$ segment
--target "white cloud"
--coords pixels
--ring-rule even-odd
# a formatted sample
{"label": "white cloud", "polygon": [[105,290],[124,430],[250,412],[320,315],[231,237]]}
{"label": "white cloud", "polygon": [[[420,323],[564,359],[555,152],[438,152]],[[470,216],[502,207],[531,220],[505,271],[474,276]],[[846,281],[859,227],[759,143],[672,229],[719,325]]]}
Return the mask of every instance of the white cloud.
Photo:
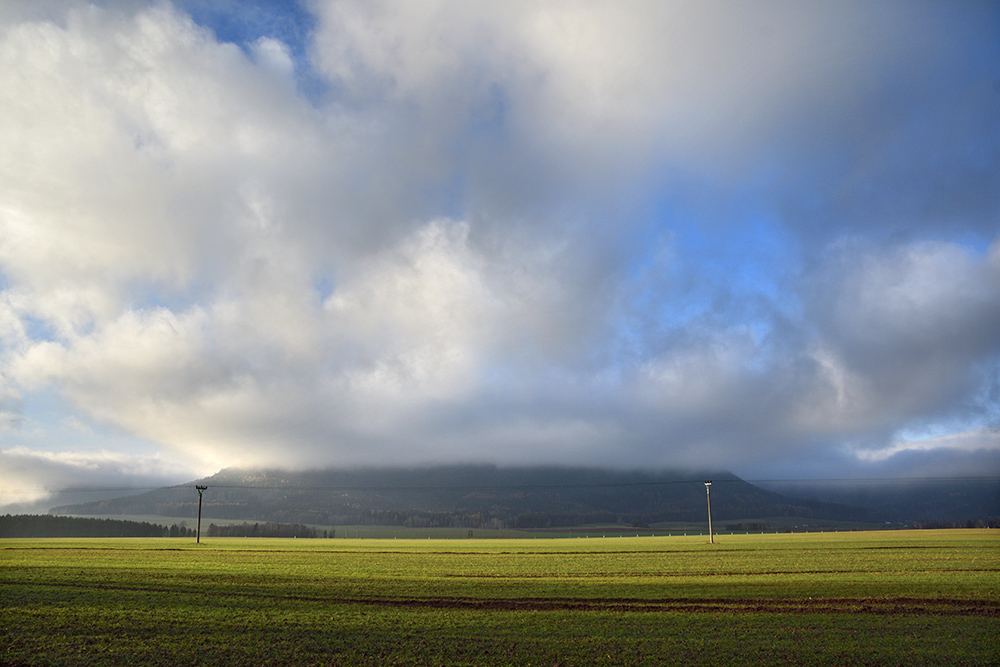
{"label": "white cloud", "polygon": [[835,118],[839,112],[851,111],[885,73],[906,62],[927,63],[938,52],[924,37],[930,9],[902,11],[898,7],[860,3],[804,6],[785,2],[764,2],[750,6],[729,2],[674,3],[652,2],[528,2],[484,3],[450,2],[399,3],[342,1],[318,3],[321,22],[314,49],[322,70],[360,99],[413,100],[427,114],[442,114],[450,120],[471,109],[491,105],[498,89],[503,93],[505,123],[525,141],[537,142],[606,178],[614,173],[601,167],[610,159],[612,168],[634,167],[666,156],[688,168],[699,166],[714,170],[759,168],[747,160],[782,131],[794,143],[802,118]]}
{"label": "white cloud", "polygon": [[294,73],[294,64],[289,47],[278,40],[268,37],[263,37],[253,44],[253,50],[258,64],[264,68],[274,72],[280,76],[290,78]]}
{"label": "white cloud", "polygon": [[990,258],[953,243],[917,242],[881,249],[850,244],[840,250],[807,299],[824,346],[819,358],[842,409],[841,418],[861,425],[890,424],[957,408],[988,381],[992,361],[1000,352],[1000,273]]}
{"label": "white cloud", "polygon": [[[858,459],[868,462],[880,462],[901,454],[917,452],[930,452],[939,455],[946,453],[969,453],[990,451],[1000,454],[1000,429],[994,428],[981,428],[940,436],[917,439],[895,439],[886,446],[877,449],[859,448],[854,452]],[[978,471],[987,474],[991,471]]]}
{"label": "white cloud", "polygon": [[648,361],[641,369],[643,392],[656,407],[678,416],[690,414],[704,416],[717,415],[720,405],[728,405],[738,400],[751,373],[750,368],[761,352],[746,331],[726,332],[699,341],[689,348],[672,351],[669,355]]}
{"label": "white cloud", "polygon": [[[1000,240],[985,257],[950,240],[901,235],[881,247],[854,228],[856,244],[836,232],[816,232],[800,201],[836,199],[840,177],[880,173],[879,150],[864,169],[837,165],[885,128],[866,114],[887,78],[902,87],[948,48],[930,39],[939,11],[862,3],[831,6],[640,3],[336,3],[319,3],[312,65],[331,80],[326,99],[311,105],[293,85],[302,68],[287,45],[267,35],[244,47],[222,43],[168,4],[54,8],[55,22],[6,20],[0,37],[0,335],[4,410],[52,386],[83,414],[207,465],[396,462],[449,458],[658,465],[783,457],[799,448],[864,436],[882,442],[912,419],[932,419],[967,406],[989,380],[1000,341]],[[791,266],[764,288],[731,285],[728,263],[702,264],[712,243],[729,244],[757,206],[793,240],[755,264],[765,273],[786,259]],[[685,240],[684,224],[715,226],[706,239]],[[725,257],[763,252],[750,245]]]}
{"label": "white cloud", "polygon": [[[844,282],[835,307],[834,316],[842,336],[853,344],[919,351],[929,348],[946,348],[964,354],[976,356],[1000,338],[1000,269],[992,262],[956,244],[939,242],[924,242],[904,246],[885,253],[866,253],[859,258],[859,266]],[[947,341],[959,342],[963,345],[941,345]]]}
{"label": "white cloud", "polygon": [[161,455],[132,455],[110,451],[86,452],[30,450],[22,447],[0,450],[0,512],[46,511],[53,498],[58,498],[61,491],[73,488],[102,490],[144,486],[150,488],[186,481],[195,475],[194,469],[177,463]]}
{"label": "white cloud", "polygon": [[426,398],[443,397],[468,388],[484,360],[478,357],[489,347],[503,309],[484,282],[483,260],[467,248],[467,226],[433,221],[397,250],[375,259],[359,275],[334,292],[325,305],[333,331],[355,346],[363,342],[360,372],[351,372],[351,385],[363,391],[390,389],[390,393],[411,392]]}

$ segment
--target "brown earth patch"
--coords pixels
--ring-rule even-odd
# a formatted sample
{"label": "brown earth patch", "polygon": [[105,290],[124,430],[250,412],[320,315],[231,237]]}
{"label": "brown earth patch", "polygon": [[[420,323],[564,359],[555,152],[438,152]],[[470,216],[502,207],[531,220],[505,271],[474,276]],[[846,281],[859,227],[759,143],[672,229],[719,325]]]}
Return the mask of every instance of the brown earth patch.
{"label": "brown earth patch", "polygon": [[922,615],[962,615],[1000,617],[1000,603],[984,600],[898,598],[800,598],[766,599],[638,599],[540,598],[518,599],[429,598],[361,599],[343,601],[349,603],[383,606],[395,606],[466,609],[529,611],[569,610],[590,611],[720,613],[866,613]]}
{"label": "brown earth patch", "polygon": [[628,612],[744,613],[893,614],[918,615],[947,615],[1000,617],[1000,600],[888,597],[837,598],[831,597],[783,598],[666,598],[654,599],[632,598],[477,598],[455,597],[372,597],[338,598],[297,594],[280,594],[251,591],[210,591],[170,588],[63,582],[51,583],[33,585],[139,592],[254,598],[390,607],[515,611],[558,611],[562,610]]}

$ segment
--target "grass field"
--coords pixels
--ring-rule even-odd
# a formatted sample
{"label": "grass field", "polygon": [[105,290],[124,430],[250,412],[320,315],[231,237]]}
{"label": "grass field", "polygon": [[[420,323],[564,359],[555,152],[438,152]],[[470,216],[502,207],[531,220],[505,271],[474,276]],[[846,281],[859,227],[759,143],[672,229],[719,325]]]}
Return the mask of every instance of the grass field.
{"label": "grass field", "polygon": [[1000,530],[950,530],[724,536],[711,546],[703,536],[501,540],[280,540],[216,538],[197,544],[176,539],[0,540],[0,663],[7,665],[215,664],[220,665],[603,665],[828,664],[833,665],[1000,664]]}

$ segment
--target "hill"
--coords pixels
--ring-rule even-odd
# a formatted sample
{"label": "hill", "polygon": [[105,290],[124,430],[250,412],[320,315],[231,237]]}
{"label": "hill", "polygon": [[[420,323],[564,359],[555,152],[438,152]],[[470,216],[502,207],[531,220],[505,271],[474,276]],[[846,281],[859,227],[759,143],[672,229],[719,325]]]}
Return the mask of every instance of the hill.
{"label": "hill", "polygon": [[83,515],[152,515],[194,518],[199,504],[195,484],[209,487],[204,494],[204,515],[217,519],[332,525],[449,526],[475,528],[537,528],[605,523],[637,526],[669,521],[703,521],[706,516],[705,480],[711,480],[713,516],[724,522],[779,516],[852,521],[876,521],[881,517],[869,510],[808,500],[798,500],[754,486],[727,472],[625,472],[583,468],[470,466],[304,471],[226,469],[217,474],[182,486],[161,489],[133,496],[52,508],[52,513]]}
{"label": "hill", "polygon": [[927,526],[951,527],[960,525],[995,524],[1000,518],[1000,480],[988,478],[928,479],[920,480],[886,480],[837,482],[787,482],[768,485],[770,489],[789,495],[821,502],[873,508],[889,521]]}

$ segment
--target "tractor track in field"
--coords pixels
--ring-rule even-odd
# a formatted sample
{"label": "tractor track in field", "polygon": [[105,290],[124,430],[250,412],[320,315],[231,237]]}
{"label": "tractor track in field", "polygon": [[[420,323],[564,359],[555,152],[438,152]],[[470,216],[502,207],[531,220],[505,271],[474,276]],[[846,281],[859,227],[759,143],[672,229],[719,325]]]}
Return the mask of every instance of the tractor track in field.
{"label": "tractor track in field", "polygon": [[49,582],[29,585],[145,593],[192,595],[219,598],[242,598],[390,607],[498,611],[567,611],[720,613],[831,614],[895,614],[925,616],[975,616],[1000,618],[1000,601],[976,599],[893,597],[722,598],[564,598],[558,597],[536,598],[490,598],[421,596],[347,597],[322,596],[292,593],[286,594],[251,591],[204,590],[75,582]]}
{"label": "tractor track in field", "polygon": [[932,615],[962,615],[1000,617],[1000,604],[991,601],[975,600],[928,600],[916,598],[879,598],[703,599],[612,599],[549,598],[507,599],[413,598],[385,600],[355,600],[361,604],[439,608],[522,611],[553,611],[564,610],[633,612],[737,613],[858,613]]}

